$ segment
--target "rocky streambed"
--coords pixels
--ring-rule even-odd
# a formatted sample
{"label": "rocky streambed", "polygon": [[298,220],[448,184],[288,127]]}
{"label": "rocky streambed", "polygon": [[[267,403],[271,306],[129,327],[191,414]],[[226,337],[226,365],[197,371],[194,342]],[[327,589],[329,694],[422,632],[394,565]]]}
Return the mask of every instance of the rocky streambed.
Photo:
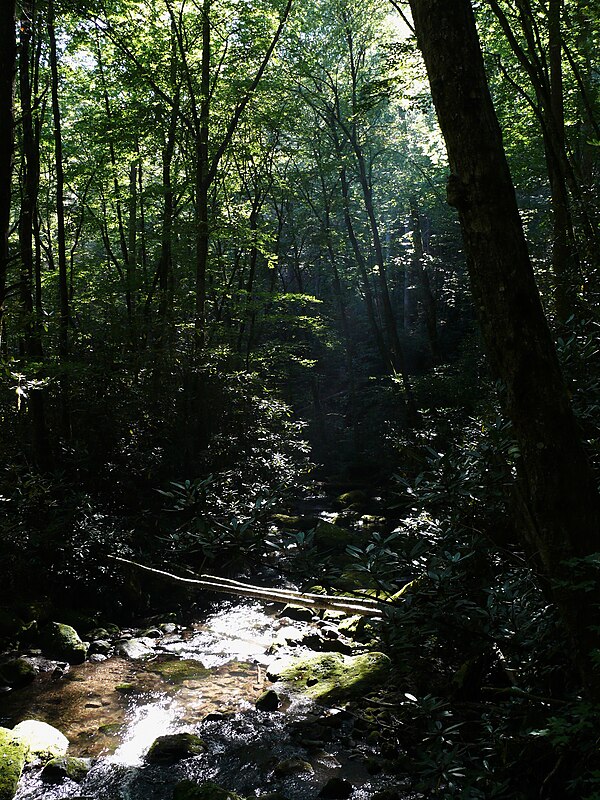
{"label": "rocky streambed", "polygon": [[[33,681],[0,696],[0,723],[8,733],[22,720],[40,720],[59,730],[69,742],[67,754],[80,762],[57,762],[48,770],[47,759],[29,755],[15,795],[16,800],[52,800],[60,798],[102,798],[106,800],[192,800],[196,798],[265,797],[301,800],[320,797],[385,800],[413,798],[404,775],[397,773],[385,729],[362,715],[363,699],[385,679],[390,666],[386,655],[369,652],[350,637],[360,622],[329,611],[314,617],[307,609],[277,607],[243,601],[217,603],[201,622],[183,628],[175,621],[151,621],[142,629],[89,631],[88,661],[71,665],[32,651],[19,654],[22,663],[31,666]],[[13,796],[0,785],[0,800]]]}

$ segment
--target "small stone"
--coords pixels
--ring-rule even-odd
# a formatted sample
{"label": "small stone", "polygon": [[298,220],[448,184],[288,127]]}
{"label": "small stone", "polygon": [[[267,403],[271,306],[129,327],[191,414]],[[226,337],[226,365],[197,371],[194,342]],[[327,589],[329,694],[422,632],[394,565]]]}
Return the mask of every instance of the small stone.
{"label": "small stone", "polygon": [[151,764],[158,765],[170,765],[175,763],[180,760],[201,754],[206,750],[206,745],[203,740],[194,734],[188,733],[180,733],[178,734],[167,735],[158,737],[151,746],[146,756],[146,761]]}
{"label": "small stone", "polygon": [[325,784],[320,791],[319,796],[328,800],[344,800],[352,794],[353,789],[353,785],[344,779],[337,777],[331,777]]}
{"label": "small stone", "polygon": [[93,663],[101,663],[107,660],[108,660],[108,656],[100,654],[94,654],[89,657],[89,661]]}
{"label": "small stone", "polygon": [[143,631],[143,637],[147,638],[156,639],[162,637],[162,631],[157,628],[151,628]]}
{"label": "small stone", "polygon": [[176,632],[177,630],[177,626],[175,623],[169,622],[167,623],[163,623],[159,626],[164,633],[167,634],[172,634]]}
{"label": "small stone", "polygon": [[277,693],[273,690],[269,689],[262,694],[256,701],[255,706],[257,710],[268,712],[276,711],[279,707],[280,703],[280,699]]}

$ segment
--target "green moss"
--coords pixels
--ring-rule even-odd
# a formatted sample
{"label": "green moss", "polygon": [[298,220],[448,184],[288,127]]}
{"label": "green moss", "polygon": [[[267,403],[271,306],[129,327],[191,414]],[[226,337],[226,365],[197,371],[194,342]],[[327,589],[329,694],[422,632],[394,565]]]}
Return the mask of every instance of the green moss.
{"label": "green moss", "polygon": [[187,680],[197,680],[205,677],[210,674],[210,670],[206,669],[199,661],[182,659],[184,660],[171,660],[160,662],[155,662],[148,666],[148,670],[158,674],[166,681],[172,684],[178,685]]}
{"label": "green moss", "polygon": [[13,733],[21,738],[26,744],[28,748],[27,761],[33,761],[39,758],[42,762],[46,762],[53,758],[64,756],[69,746],[69,741],[60,731],[47,723],[37,720],[25,720],[14,727]]}
{"label": "green moss", "polygon": [[344,507],[348,507],[357,504],[363,505],[367,500],[367,494],[362,490],[353,490],[342,494],[337,497],[337,502]]}
{"label": "green moss", "polygon": [[115,685],[114,690],[122,694],[131,694],[135,692],[136,688],[134,684],[130,683],[122,683]]}
{"label": "green moss", "polygon": [[68,625],[61,623],[51,622],[42,629],[40,636],[40,642],[45,654],[52,658],[68,661],[71,664],[84,663],[86,655],[86,646],[81,640],[75,629]]}
{"label": "green moss", "polygon": [[36,671],[32,664],[23,658],[17,658],[0,665],[0,683],[3,682],[8,685],[17,688],[23,687],[35,679]]}
{"label": "green moss", "polygon": [[160,765],[171,765],[183,759],[192,757],[203,753],[206,749],[206,745],[204,741],[194,734],[190,733],[180,733],[161,736],[156,739],[151,746],[146,756],[146,761],[151,764]]}
{"label": "green moss", "polygon": [[381,682],[387,677],[391,663],[389,657],[381,653],[374,652],[351,657],[336,653],[327,653],[307,658],[294,659],[279,668],[272,676],[291,684],[310,697],[338,701],[355,697],[372,690],[374,685]]}
{"label": "green moss", "polygon": [[173,800],[244,800],[240,796],[233,792],[228,791],[213,783],[209,782],[199,785],[189,781],[182,781],[175,786]]}
{"label": "green moss", "polygon": [[84,779],[88,772],[90,767],[88,761],[74,757],[66,756],[52,759],[47,763],[42,772],[42,778],[50,782],[59,782],[64,778],[68,778],[75,782],[80,782]]}
{"label": "green moss", "polygon": [[0,800],[12,800],[16,792],[19,780],[24,767],[28,751],[28,746],[21,738],[12,731],[5,728],[0,728]]}

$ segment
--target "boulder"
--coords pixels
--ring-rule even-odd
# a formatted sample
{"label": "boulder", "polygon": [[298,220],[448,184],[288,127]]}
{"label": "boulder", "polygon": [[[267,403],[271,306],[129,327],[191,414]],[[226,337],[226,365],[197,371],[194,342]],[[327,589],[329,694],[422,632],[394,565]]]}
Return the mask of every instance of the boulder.
{"label": "boulder", "polygon": [[227,790],[211,782],[206,782],[200,785],[186,780],[176,784],[173,796],[173,800],[244,800],[237,794]]}
{"label": "boulder", "polygon": [[352,506],[358,505],[362,507],[367,501],[367,494],[362,490],[358,489],[346,492],[338,496],[336,502],[341,506],[346,508]]}
{"label": "boulder", "polygon": [[40,643],[45,654],[49,657],[54,659],[67,661],[70,664],[79,664],[85,661],[87,649],[86,646],[77,633],[71,626],[62,623],[50,622],[44,627],[40,633]]}
{"label": "boulder", "polygon": [[28,749],[27,762],[40,760],[45,762],[65,755],[69,746],[69,740],[60,731],[47,723],[37,720],[27,720],[20,723],[13,728],[13,733],[24,741]]}
{"label": "boulder", "polygon": [[314,770],[311,764],[307,761],[297,758],[291,758],[280,761],[274,768],[274,774],[278,777],[285,777],[291,775],[305,773],[313,774]]}
{"label": "boulder", "polygon": [[65,756],[63,757],[51,759],[45,766],[41,773],[42,779],[48,782],[59,782],[66,778],[78,783],[82,781],[90,770],[90,762],[85,759]]}
{"label": "boulder", "polygon": [[279,708],[280,702],[279,695],[272,689],[264,692],[256,701],[255,706],[257,710],[269,712],[275,711]]}
{"label": "boulder", "polygon": [[312,698],[325,698],[338,701],[359,696],[372,690],[375,685],[383,681],[388,675],[391,662],[388,656],[382,653],[374,652],[355,656],[346,656],[340,653],[329,653],[303,658],[281,659],[268,666],[267,677],[273,681],[278,680],[285,681]]}
{"label": "boulder", "polygon": [[27,758],[28,748],[23,739],[12,731],[5,728],[0,728],[0,800],[12,800],[16,792],[19,780]]}
{"label": "boulder", "polygon": [[115,650],[118,655],[134,660],[140,660],[152,657],[154,654],[153,644],[154,646],[154,640],[141,638],[131,638],[133,639],[124,640],[117,643]]}
{"label": "boulder", "polygon": [[344,779],[339,777],[331,777],[322,788],[319,794],[319,797],[334,800],[344,800],[352,794],[354,786]]}
{"label": "boulder", "polygon": [[158,765],[171,765],[183,759],[192,757],[203,753],[206,749],[206,745],[203,740],[194,734],[190,733],[180,733],[161,736],[156,739],[151,746],[146,756],[146,760],[149,764]]}
{"label": "boulder", "polygon": [[89,656],[99,655],[104,656],[108,656],[112,650],[112,645],[108,640],[102,639],[98,639],[91,642],[88,652]]}
{"label": "boulder", "polygon": [[14,658],[0,665],[0,684],[3,683],[14,688],[20,688],[30,683],[34,680],[36,673],[34,666],[24,658]]}

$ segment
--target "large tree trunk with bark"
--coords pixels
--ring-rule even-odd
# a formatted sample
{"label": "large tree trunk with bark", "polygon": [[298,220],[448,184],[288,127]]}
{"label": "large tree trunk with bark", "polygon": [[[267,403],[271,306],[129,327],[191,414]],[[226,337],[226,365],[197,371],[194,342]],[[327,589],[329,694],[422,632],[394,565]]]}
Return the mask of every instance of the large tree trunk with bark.
{"label": "large tree trunk with bark", "polygon": [[448,184],[448,201],[458,209],[468,261],[472,290],[485,345],[494,371],[504,384],[503,401],[520,449],[524,489],[530,520],[525,534],[536,551],[553,588],[555,600],[573,642],[576,662],[589,695],[600,697],[600,674],[595,670],[592,655],[598,644],[599,609],[597,592],[584,592],[569,559],[584,559],[600,550],[600,515],[597,488],[584,448],[538,293],[518,211],[514,190],[503,147],[501,132],[489,92],[470,0],[410,0],[419,46],[424,56],[438,117],[447,147],[451,172]]}
{"label": "large tree trunk with bark", "polygon": [[11,0],[5,0],[0,11],[0,118],[3,122],[0,126],[0,324],[2,326],[9,252],[8,247],[8,234],[10,225],[11,187],[14,141],[13,97],[16,62],[15,1]]}

